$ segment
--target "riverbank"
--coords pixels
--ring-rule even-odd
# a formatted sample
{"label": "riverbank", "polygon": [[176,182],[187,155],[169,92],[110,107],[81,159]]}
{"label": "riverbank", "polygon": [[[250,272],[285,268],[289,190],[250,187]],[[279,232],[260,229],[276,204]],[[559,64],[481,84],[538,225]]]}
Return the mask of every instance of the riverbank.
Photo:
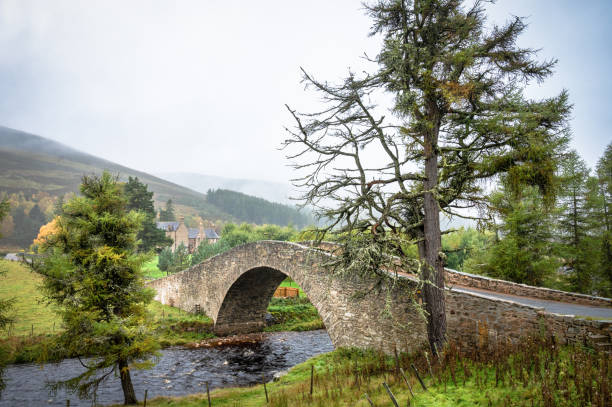
{"label": "riverbank", "polygon": [[[295,367],[277,381],[251,387],[218,389],[210,393],[212,405],[216,407],[263,407],[314,406],[337,407],[344,406],[369,407],[368,397],[375,406],[393,406],[390,396],[384,386],[385,382],[400,406],[522,406],[567,407],[576,405],[611,406],[610,390],[612,386],[612,360],[609,355],[599,354],[581,346],[558,346],[549,339],[526,340],[516,345],[500,345],[487,348],[462,350],[451,346],[440,361],[421,351],[413,354],[390,357],[374,351],[363,351],[348,349],[338,349],[330,353],[317,356]],[[146,405],[154,407],[191,407],[207,405],[207,394],[202,393],[183,397],[159,397],[148,400]],[[422,387],[412,368],[413,364],[424,382]],[[311,396],[311,368],[314,373]],[[266,403],[266,390],[269,399]]]}
{"label": "riverbank", "polygon": [[[38,288],[41,283],[41,277],[20,263],[0,260],[0,267],[8,272],[0,278],[0,298],[14,298],[15,302],[11,315],[16,320],[7,331],[0,331],[0,347],[6,349],[8,355],[4,363],[25,363],[34,362],[50,356],[48,351],[54,338],[61,330],[61,320],[50,306],[46,304]],[[213,321],[206,316],[189,313],[154,301],[149,307],[153,320],[153,330],[162,348],[197,343],[215,337],[213,333]],[[287,331],[300,331],[324,329],[322,321],[316,310],[305,297],[289,299],[272,298],[268,311],[272,317],[265,330],[270,332]],[[76,355],[56,354],[52,360],[78,356]]]}

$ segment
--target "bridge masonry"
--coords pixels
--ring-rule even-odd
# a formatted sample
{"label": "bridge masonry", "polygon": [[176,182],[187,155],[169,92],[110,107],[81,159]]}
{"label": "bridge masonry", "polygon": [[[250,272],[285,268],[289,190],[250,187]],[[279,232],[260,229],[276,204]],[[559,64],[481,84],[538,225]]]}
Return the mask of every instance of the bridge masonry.
{"label": "bridge masonry", "polygon": [[174,275],[149,282],[148,285],[157,291],[156,300],[189,311],[194,311],[196,305],[215,321],[214,331],[218,334],[243,333],[261,331],[264,326],[264,319],[268,304],[276,288],[287,275],[300,285],[318,311],[335,346],[373,347],[391,351],[395,348],[407,349],[423,342],[425,326],[412,295],[412,282],[408,280],[398,282],[392,287],[377,281],[359,281],[353,278],[332,276],[322,264],[330,260],[330,254],[292,243],[269,241],[265,241],[240,246]]}
{"label": "bridge masonry", "polygon": [[[391,353],[395,349],[409,351],[423,346],[427,340],[424,320],[417,306],[414,295],[415,281],[406,277],[394,283],[373,279],[366,281],[344,276],[332,275],[323,265],[330,260],[330,253],[293,243],[270,241],[263,241],[237,247],[182,272],[147,283],[158,292],[155,300],[192,312],[197,306],[215,321],[215,332],[219,335],[262,331],[267,306],[276,288],[288,275],[300,285],[320,314],[334,345],[378,348]],[[547,313],[541,309],[516,303],[453,290],[452,286],[446,292],[448,337],[466,346],[510,340],[515,341],[524,336],[540,332],[556,335],[561,342],[589,342],[593,338],[608,343],[612,334],[612,321],[592,321]],[[454,276],[452,283],[469,281],[470,274]],[[476,279],[474,284],[481,289],[484,284],[502,284]],[[610,300],[593,298],[599,304]],[[583,302],[588,300],[579,296],[577,301]]]}

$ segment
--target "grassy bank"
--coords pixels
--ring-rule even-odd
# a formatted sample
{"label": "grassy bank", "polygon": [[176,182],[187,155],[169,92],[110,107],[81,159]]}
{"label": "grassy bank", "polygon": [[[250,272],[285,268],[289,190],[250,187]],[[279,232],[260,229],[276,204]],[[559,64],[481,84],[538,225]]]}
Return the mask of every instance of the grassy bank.
{"label": "grassy bank", "polygon": [[[336,407],[343,406],[368,407],[367,395],[375,406],[392,406],[391,398],[382,383],[387,383],[400,406],[419,406],[423,407],[444,406],[539,406],[545,407],[586,405],[593,406],[611,406],[610,390],[612,385],[612,361],[610,357],[579,346],[557,346],[549,340],[528,340],[514,346],[500,345],[491,350],[470,348],[465,352],[451,346],[439,361],[430,357],[430,364],[423,352],[392,357],[373,351],[339,349],[329,354],[321,355],[295,367],[278,381],[266,385],[270,401],[266,403],[263,385],[246,388],[219,389],[211,393],[212,405],[216,407],[242,406],[246,407],[267,406],[273,407],[302,406]],[[147,401],[147,405],[161,407],[171,406],[186,407],[207,405],[205,393],[177,398],[162,397]],[[410,366],[416,366],[427,390],[423,389]],[[311,365],[314,371],[313,392],[310,396],[310,377]],[[401,375],[400,367],[405,373],[413,394]]]}
{"label": "grassy bank", "polygon": [[326,329],[316,309],[305,296],[299,298],[273,298],[269,304],[268,311],[275,320],[274,324],[265,328],[265,331],[304,331],[318,329]]}

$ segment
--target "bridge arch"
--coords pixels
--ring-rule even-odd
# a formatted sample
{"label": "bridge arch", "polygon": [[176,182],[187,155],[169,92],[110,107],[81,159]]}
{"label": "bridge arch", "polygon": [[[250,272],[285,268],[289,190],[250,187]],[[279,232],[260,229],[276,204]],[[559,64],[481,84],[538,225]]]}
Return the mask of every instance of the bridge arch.
{"label": "bridge arch", "polygon": [[335,346],[348,346],[381,348],[386,351],[413,349],[426,341],[425,324],[411,296],[411,280],[396,282],[393,287],[376,279],[368,280],[359,280],[345,276],[334,276],[322,265],[330,259],[328,253],[295,243],[274,241],[261,241],[236,247],[179,273],[149,283],[157,292],[156,300],[192,312],[198,307],[215,321],[215,333],[222,334],[256,332],[262,330],[267,306],[276,288],[288,276],[298,283],[318,311]]}

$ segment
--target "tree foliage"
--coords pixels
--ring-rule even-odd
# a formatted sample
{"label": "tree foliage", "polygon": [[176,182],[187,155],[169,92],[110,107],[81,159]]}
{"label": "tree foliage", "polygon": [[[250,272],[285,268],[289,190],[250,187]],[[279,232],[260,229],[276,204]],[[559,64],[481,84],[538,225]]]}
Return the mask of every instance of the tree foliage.
{"label": "tree foliage", "polygon": [[176,221],[176,217],[172,199],[168,199],[167,201],[164,209],[160,209],[159,213],[159,217],[160,221]]}
{"label": "tree foliage", "polygon": [[[157,228],[155,217],[156,217],[153,200],[153,192],[148,191],[148,186],[139,181],[137,177],[129,177],[127,182],[124,186],[125,195],[127,199],[127,205],[125,209],[139,211],[144,215],[140,230],[137,236],[139,243],[138,251],[146,252],[172,244],[172,239],[166,236],[165,231]],[[166,211],[169,209],[167,205]],[[170,202],[170,209],[172,208]]]}
{"label": "tree foliage", "polygon": [[599,240],[600,253],[599,258],[602,266],[601,269],[607,286],[606,291],[609,296],[612,291],[612,142],[607,147],[598,163],[596,169],[597,193],[593,182],[592,193],[592,205],[595,224],[595,233],[600,237]]}
{"label": "tree foliage", "polygon": [[589,224],[590,212],[588,208],[589,203],[587,186],[590,172],[585,163],[575,151],[571,151],[562,162],[560,198],[560,214],[557,227],[558,233],[557,239],[561,245],[561,255],[564,260],[565,266],[571,273],[572,287],[575,291],[584,292],[591,292],[592,287],[591,274],[593,256],[590,239]]}
{"label": "tree foliage", "polygon": [[146,257],[136,254],[136,236],[144,215],[136,211],[127,211],[127,201],[116,178],[105,172],[100,176],[83,176],[80,197],[76,197],[64,204],[61,215],[57,217],[57,232],[47,238],[41,249],[45,257],[35,267],[44,277],[43,290],[49,301],[56,304],[63,321],[64,331],[57,337],[56,345],[69,354],[84,355],[95,355],[89,362],[83,364],[86,369],[76,377],[54,384],[54,388],[62,387],[77,391],[80,397],[92,397],[101,382],[114,373],[120,376],[126,404],[136,403],[136,399],[131,381],[130,369],[149,366],[147,360],[157,351],[158,345],[148,329],[150,322],[146,307],[153,297],[153,292],[145,288],[141,268]]}
{"label": "tree foliage", "polygon": [[190,265],[191,258],[188,249],[182,241],[174,251],[171,247],[166,247],[160,252],[158,260],[158,268],[168,274],[178,272],[187,269]]}
{"label": "tree foliage", "polygon": [[542,195],[536,187],[525,187],[518,195],[507,189],[502,189],[492,195],[491,202],[502,221],[498,228],[503,238],[494,244],[482,263],[477,263],[473,259],[467,267],[472,271],[515,282],[533,285],[543,285],[546,279],[554,274],[561,265],[553,235],[554,221],[553,213],[547,206]]}
{"label": "tree foliage", "polygon": [[[567,93],[541,100],[528,100],[523,95],[524,86],[531,81],[541,82],[551,74],[555,61],[537,62],[534,49],[518,47],[516,40],[526,27],[524,20],[516,17],[504,25],[487,30],[485,12],[482,1],[468,3],[457,0],[382,0],[365,7],[372,20],[372,34],[382,37],[382,49],[372,61],[377,68],[360,75],[351,72],[342,83],[335,85],[318,80],[304,71],[304,82],[319,93],[325,105],[319,112],[301,114],[287,107],[296,124],[286,144],[296,168],[304,175],[296,181],[306,191],[305,202],[319,208],[322,217],[333,220],[325,232],[337,227],[346,232],[346,256],[337,263],[342,269],[375,270],[383,264],[393,265],[393,255],[402,255],[406,236],[419,244],[425,310],[428,316],[428,335],[432,350],[443,342],[446,328],[443,289],[443,262],[439,216],[440,210],[449,216],[473,216],[465,210],[487,211],[488,204],[484,181],[506,173],[511,190],[518,192],[523,184],[537,185],[547,199],[554,194],[556,159],[567,141],[567,121],[570,110]],[[393,100],[390,107],[385,102],[390,96]],[[382,161],[367,158],[383,156]],[[369,235],[354,232],[371,231]]]}
{"label": "tree foliage", "polygon": [[261,224],[274,224],[283,226],[294,225],[301,228],[313,223],[313,219],[303,211],[298,211],[297,208],[282,204],[270,202],[264,199],[254,197],[233,191],[221,189],[209,190],[207,193],[207,201],[212,204],[222,209],[240,221]]}
{"label": "tree foliage", "polygon": [[245,223],[239,225],[231,223],[227,223],[221,232],[221,237],[217,242],[213,243],[202,242],[191,256],[191,264],[194,265],[216,255],[224,252],[236,246],[243,244],[264,240],[270,240],[287,241],[296,239],[300,235],[295,228],[289,226],[283,227],[275,225],[265,225],[257,226]]}

